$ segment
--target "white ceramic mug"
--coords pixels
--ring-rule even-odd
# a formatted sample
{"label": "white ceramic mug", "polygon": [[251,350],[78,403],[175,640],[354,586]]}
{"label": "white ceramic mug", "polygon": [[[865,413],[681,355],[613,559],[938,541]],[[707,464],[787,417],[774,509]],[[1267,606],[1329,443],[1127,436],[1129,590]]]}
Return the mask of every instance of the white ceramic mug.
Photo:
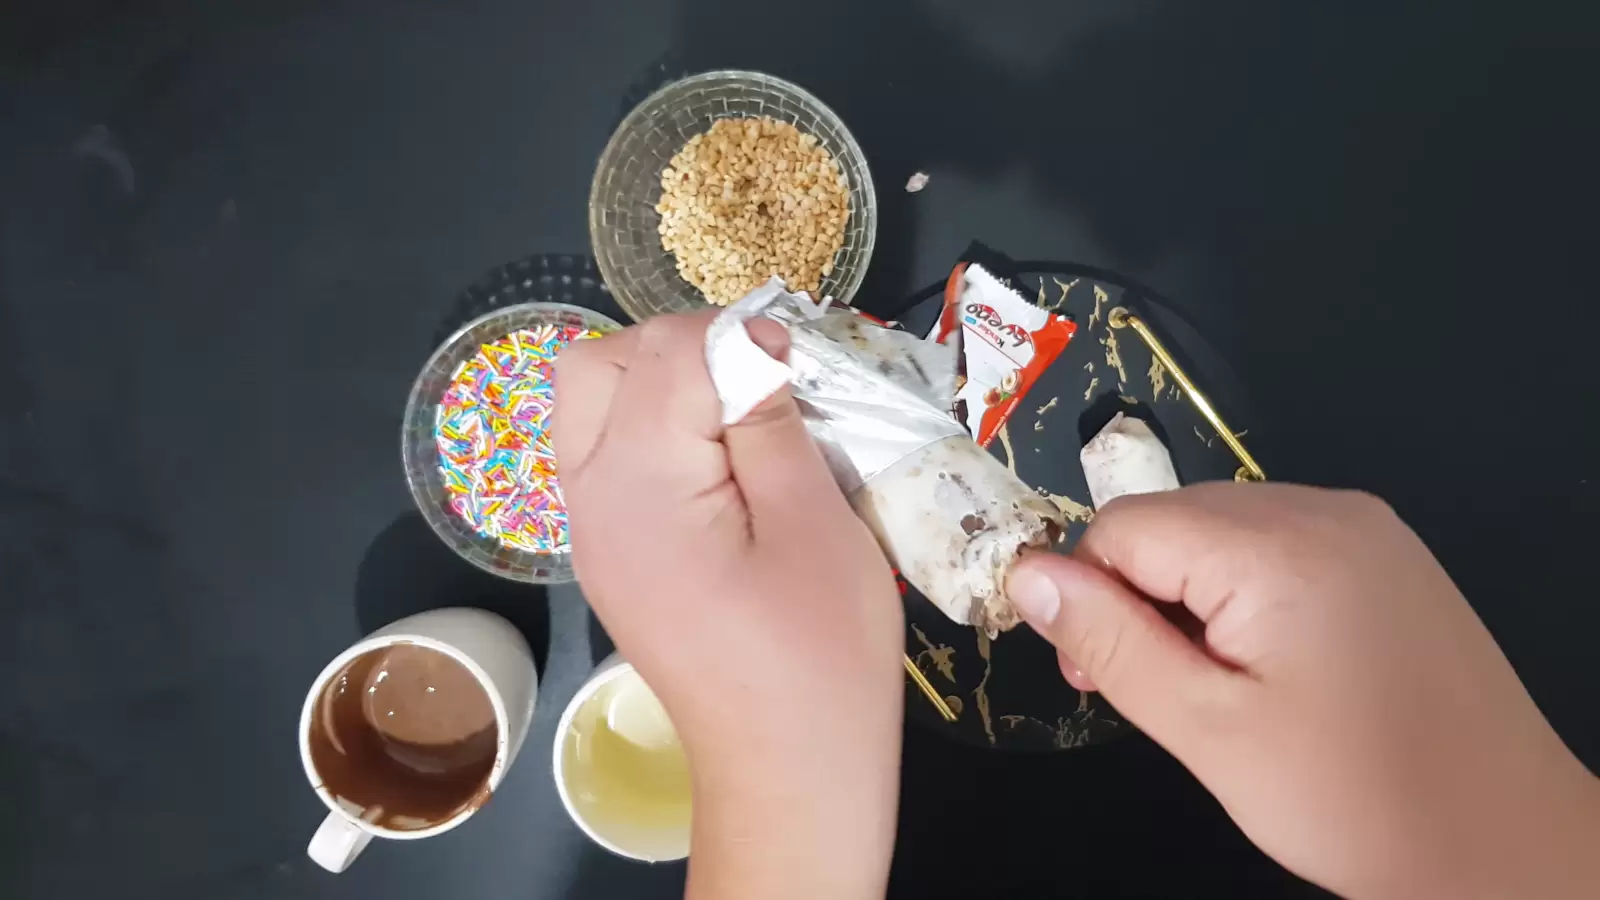
{"label": "white ceramic mug", "polygon": [[[685,859],[690,853],[690,794],[686,758],[664,710],[631,665],[614,653],[598,665],[565,708],[556,730],[552,754],[552,773],[561,800],[569,816],[589,838],[615,854],[638,861],[657,862]],[[600,727],[635,743],[634,747],[612,742],[613,756],[597,762],[593,754],[595,733]],[[643,767],[624,765],[606,769],[630,761],[648,760]],[[632,753],[639,745],[652,748],[641,757]],[[650,777],[659,776],[666,775],[653,784]]]}
{"label": "white ceramic mug", "polygon": [[333,796],[325,786],[312,761],[310,734],[319,700],[330,681],[361,655],[397,644],[411,644],[446,654],[466,669],[484,690],[493,709],[497,734],[495,754],[485,787],[491,793],[497,789],[524,741],[532,717],[537,691],[537,676],[532,652],[516,627],[500,616],[479,609],[447,608],[412,615],[377,630],[335,657],[323,670],[308,691],[299,724],[299,749],[307,778],[330,811],[308,845],[307,854],[322,867],[335,873],[344,871],[365,848],[373,836],[402,840],[419,839],[449,831],[470,817],[479,804],[470,804],[446,820],[415,830],[395,830],[363,820],[361,808]]}

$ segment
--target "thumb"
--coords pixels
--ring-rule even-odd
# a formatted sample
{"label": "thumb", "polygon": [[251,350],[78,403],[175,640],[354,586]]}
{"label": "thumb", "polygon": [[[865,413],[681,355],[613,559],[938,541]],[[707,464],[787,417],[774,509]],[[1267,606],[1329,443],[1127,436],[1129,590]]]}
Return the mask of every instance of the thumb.
{"label": "thumb", "polygon": [[[802,535],[810,525],[797,521],[814,512],[827,514],[824,522],[835,521],[840,507],[848,509],[822,455],[810,435],[790,388],[786,384],[737,423],[726,428],[723,438],[730,469],[750,513],[752,530],[758,532],[768,529]],[[785,360],[789,347],[788,333],[780,324],[766,320],[755,320],[747,324],[750,338],[774,359]]]}
{"label": "thumb", "polygon": [[1016,609],[1032,628],[1080,668],[1121,712],[1158,741],[1182,729],[1204,709],[1215,705],[1237,676],[1194,645],[1145,598],[1138,596],[1111,573],[1085,561],[1046,552],[1026,553],[1007,578],[1006,591]]}

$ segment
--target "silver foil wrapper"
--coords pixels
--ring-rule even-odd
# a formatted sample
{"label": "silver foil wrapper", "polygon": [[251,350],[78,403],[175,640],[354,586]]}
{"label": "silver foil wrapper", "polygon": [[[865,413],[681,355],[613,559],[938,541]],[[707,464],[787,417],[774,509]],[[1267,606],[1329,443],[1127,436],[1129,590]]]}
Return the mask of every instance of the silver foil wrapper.
{"label": "silver foil wrapper", "polygon": [[[707,333],[707,365],[724,407],[723,424],[734,424],[785,383],[789,383],[806,423],[841,488],[848,493],[918,449],[945,438],[966,434],[946,410],[955,385],[956,363],[953,349],[869,322],[847,309],[830,309],[802,294],[789,294],[776,278],[721,313]],[[774,360],[752,342],[743,324],[757,315],[785,324],[792,342],[787,365]]]}
{"label": "silver foil wrapper", "polygon": [[[1019,621],[1004,592],[1005,577],[1023,547],[1049,547],[1063,528],[1059,510],[1030,489],[973,441],[949,411],[956,385],[957,349],[877,325],[847,310],[833,310],[803,294],[790,294],[776,278],[724,311],[707,330],[706,360],[724,409],[723,423],[733,425],[784,384],[789,384],[809,430],[840,487],[901,573],[950,618],[995,632],[1012,627]],[[787,364],[773,360],[750,339],[744,323],[759,316],[784,324],[792,341]]]}

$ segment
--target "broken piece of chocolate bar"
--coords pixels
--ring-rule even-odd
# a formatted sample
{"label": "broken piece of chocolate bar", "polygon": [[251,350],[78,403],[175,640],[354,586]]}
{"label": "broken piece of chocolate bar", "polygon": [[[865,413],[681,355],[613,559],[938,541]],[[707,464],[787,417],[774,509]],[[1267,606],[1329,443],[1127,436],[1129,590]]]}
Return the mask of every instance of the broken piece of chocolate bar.
{"label": "broken piece of chocolate bar", "polygon": [[1120,496],[1173,490],[1181,487],[1168,448],[1144,421],[1118,412],[1097,435],[1085,444],[1080,457],[1093,506],[1098,509]]}

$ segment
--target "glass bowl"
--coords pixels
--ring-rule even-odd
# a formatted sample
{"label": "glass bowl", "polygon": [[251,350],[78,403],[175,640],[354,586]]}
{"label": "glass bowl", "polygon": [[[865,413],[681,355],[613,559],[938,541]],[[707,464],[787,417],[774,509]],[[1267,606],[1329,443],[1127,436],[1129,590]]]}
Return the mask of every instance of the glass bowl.
{"label": "glass bowl", "polygon": [[406,479],[416,505],[436,534],[461,557],[483,570],[512,580],[535,583],[562,583],[574,580],[569,553],[565,550],[544,554],[504,546],[496,538],[482,536],[450,508],[440,469],[435,433],[437,410],[445,390],[460,365],[477,354],[480,347],[520,329],[550,324],[580,326],[607,332],[622,328],[616,321],[592,310],[567,304],[539,302],[500,308],[474,319],[455,332],[433,353],[413,384],[404,413],[401,440]]}
{"label": "glass bowl", "polygon": [[589,197],[590,239],[601,274],[624,310],[637,321],[662,313],[690,311],[711,306],[698,290],[678,275],[673,255],[661,247],[656,206],[661,196],[660,173],[691,136],[705,132],[717,119],[766,116],[785,121],[816,138],[836,160],[849,185],[849,211],[843,245],[835,257],[833,272],[822,279],[819,295],[831,295],[837,303],[849,304],[860,285],[873,251],[877,221],[875,190],[864,154],[839,117],[814,96],[794,84],[769,75],[750,71],[724,70],[695,75],[667,85],[646,98],[624,118],[600,157]]}

